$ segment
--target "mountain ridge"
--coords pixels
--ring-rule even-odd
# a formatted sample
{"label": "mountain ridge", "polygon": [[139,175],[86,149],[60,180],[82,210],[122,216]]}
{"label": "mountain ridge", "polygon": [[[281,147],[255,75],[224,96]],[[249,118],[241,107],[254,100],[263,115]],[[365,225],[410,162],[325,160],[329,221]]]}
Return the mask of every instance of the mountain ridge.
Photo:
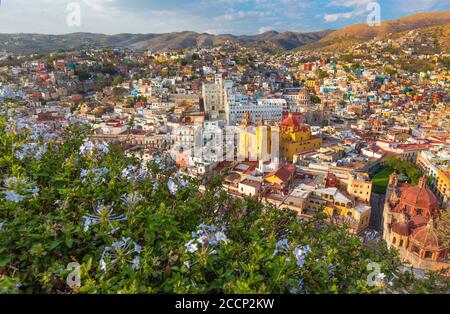
{"label": "mountain ridge", "polygon": [[315,42],[309,43],[297,49],[301,50],[319,50],[332,51],[341,50],[351,45],[376,38],[382,38],[387,36],[413,30],[425,29],[433,27],[436,27],[450,23],[450,11],[422,12],[396,19],[382,21],[380,26],[376,27],[369,26],[368,24],[354,24],[335,31],[327,35]]}
{"label": "mountain ridge", "polygon": [[104,47],[127,48],[138,50],[162,51],[167,50],[178,50],[197,47],[204,48],[209,48],[221,45],[227,42],[237,43],[250,47],[258,47],[266,51],[289,50],[316,50],[335,51],[344,49],[354,44],[377,38],[412,30],[434,27],[450,23],[450,11],[423,12],[392,20],[383,21],[379,27],[372,27],[366,24],[356,24],[345,27],[339,30],[333,30],[329,29],[311,32],[287,32],[269,31],[255,35],[211,34],[204,32],[185,31],[166,33],[124,33],[111,35],[87,32],[78,32],[60,35],[20,33],[10,34],[0,34],[0,50],[23,54],[56,52],[58,51],[79,49],[85,47]]}
{"label": "mountain ridge", "polygon": [[281,49],[287,50],[295,48],[313,41],[316,41],[333,32],[333,30],[324,30],[315,32],[281,32],[271,31],[255,35],[235,35],[229,34],[217,35],[187,31],[157,34],[157,33],[140,34],[124,33],[113,35],[100,34],[87,32],[78,32],[60,35],[28,33],[0,34],[0,50],[26,54],[37,53],[47,53],[59,50],[68,50],[80,48],[84,46],[111,46],[119,48],[127,48],[139,50],[176,50],[197,47],[207,48],[216,46],[224,43],[228,41],[239,43],[245,45],[251,45],[266,41],[273,43]]}

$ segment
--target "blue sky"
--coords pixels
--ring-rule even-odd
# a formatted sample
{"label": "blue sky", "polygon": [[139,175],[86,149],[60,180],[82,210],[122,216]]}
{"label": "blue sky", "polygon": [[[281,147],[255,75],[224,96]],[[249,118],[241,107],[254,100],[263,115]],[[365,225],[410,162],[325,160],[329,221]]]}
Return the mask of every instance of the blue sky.
{"label": "blue sky", "polygon": [[[243,34],[257,34],[268,30],[287,31],[312,31],[326,29],[337,29],[350,24],[365,22],[368,14],[367,5],[375,0],[1,0],[0,13],[0,33],[26,32],[56,34],[75,32],[91,32],[112,34],[128,32],[133,33],[158,33],[188,30],[218,34],[222,33]],[[396,18],[421,11],[450,10],[450,0],[377,0],[381,7],[381,15],[383,20]],[[80,2],[81,14],[81,27],[69,27],[66,22],[67,16],[67,5],[71,2]]]}

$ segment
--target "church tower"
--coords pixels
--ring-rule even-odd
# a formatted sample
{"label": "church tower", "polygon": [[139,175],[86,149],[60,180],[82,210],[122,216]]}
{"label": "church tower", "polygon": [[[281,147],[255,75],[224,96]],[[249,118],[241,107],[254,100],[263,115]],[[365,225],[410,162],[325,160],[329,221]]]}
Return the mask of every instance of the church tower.
{"label": "church tower", "polygon": [[382,224],[383,228],[383,238],[384,240],[388,239],[389,235],[389,229],[393,219],[393,216],[391,212],[391,208],[396,204],[398,198],[397,194],[398,182],[398,174],[394,171],[390,176],[385,198],[385,201],[383,211],[383,220]]}

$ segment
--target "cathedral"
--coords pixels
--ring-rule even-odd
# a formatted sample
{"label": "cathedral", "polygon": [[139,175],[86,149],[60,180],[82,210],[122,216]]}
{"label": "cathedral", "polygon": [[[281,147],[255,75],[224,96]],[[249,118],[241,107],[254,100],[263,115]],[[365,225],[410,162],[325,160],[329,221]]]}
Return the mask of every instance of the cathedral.
{"label": "cathedral", "polygon": [[437,198],[427,186],[426,178],[422,177],[419,182],[418,186],[413,186],[407,183],[399,184],[398,179],[398,175],[394,172],[390,177],[385,202],[383,216],[383,238],[389,247],[397,248],[401,259],[414,268],[429,271],[437,271],[443,269],[450,268],[448,256],[448,247],[444,247],[440,241],[434,227],[434,221],[439,214],[440,208]]}
{"label": "cathedral", "polygon": [[294,157],[296,154],[312,150],[319,149],[321,146],[323,141],[322,138],[312,135],[312,132],[310,126],[305,124],[302,124],[300,119],[295,117],[292,113],[289,113],[287,117],[281,122],[280,129],[280,135],[281,139],[280,144],[280,150],[281,158],[286,161],[292,162]]}

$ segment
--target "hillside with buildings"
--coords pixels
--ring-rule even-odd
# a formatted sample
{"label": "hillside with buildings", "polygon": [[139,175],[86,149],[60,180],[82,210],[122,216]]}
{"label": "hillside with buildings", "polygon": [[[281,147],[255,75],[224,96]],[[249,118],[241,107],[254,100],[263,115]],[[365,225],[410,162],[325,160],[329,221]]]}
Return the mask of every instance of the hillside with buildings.
{"label": "hillside with buildings", "polygon": [[[339,30],[334,31],[318,41],[298,48],[304,50],[316,49],[329,51],[338,50],[344,51],[348,49],[353,45],[375,39],[380,39],[395,36],[395,34],[416,30],[425,35],[431,31],[433,33],[436,31],[441,32],[440,27],[447,29],[450,22],[450,11],[419,13],[413,15],[390,21],[382,21],[380,26],[375,27],[365,24],[351,25]],[[439,37],[444,43],[446,38]]]}

